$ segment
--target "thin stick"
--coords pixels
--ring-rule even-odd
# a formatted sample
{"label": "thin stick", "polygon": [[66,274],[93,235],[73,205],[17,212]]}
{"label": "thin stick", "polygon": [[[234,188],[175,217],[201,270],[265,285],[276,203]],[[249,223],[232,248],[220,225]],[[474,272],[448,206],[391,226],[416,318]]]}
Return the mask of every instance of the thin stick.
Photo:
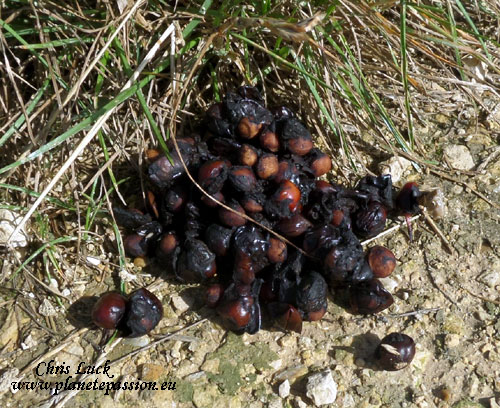
{"label": "thin stick", "polygon": [[58,353],[68,345],[69,345],[72,340],[76,337],[80,338],[90,329],[86,328],[81,329],[73,332],[68,335],[60,344],[55,347],[51,349],[46,353],[40,356],[34,360],[29,364],[21,371],[21,375],[19,379],[20,380],[39,363],[44,360]]}
{"label": "thin stick", "polygon": [[[401,223],[396,225],[382,232],[376,236],[367,240],[361,242],[361,245],[365,246],[369,243],[373,242],[375,240],[379,239],[379,238],[399,229],[406,224],[403,222]],[[420,214],[408,219],[412,222],[420,217]]]}
{"label": "thin stick", "polygon": [[[71,165],[91,141],[107,120],[114,112],[121,105],[117,105],[101,116],[88,133],[82,140],[74,151],[40,195],[23,218],[9,238],[8,243],[10,243],[11,239],[16,236],[53,187]],[[120,92],[120,93],[129,88],[137,78],[147,64],[154,56],[162,44],[166,39],[174,30],[174,26],[172,23],[165,31],[148,53],[139,66],[134,72],[132,76],[123,87]]]}
{"label": "thin stick", "polygon": [[[63,391],[58,395],[54,395],[48,402],[50,406],[56,403],[53,408],[61,408],[81,391],[77,388],[69,391]],[[124,339],[118,338],[105,349],[98,358],[93,365],[96,368],[100,367],[106,360],[110,352]],[[84,374],[77,378],[75,382],[82,382],[96,374]]]}
{"label": "thin stick", "polygon": [[459,286],[472,296],[480,299],[486,302],[489,302],[498,305],[500,305],[500,301],[498,300],[491,299],[484,297],[481,295],[476,294],[472,292],[462,285]]}
{"label": "thin stick", "polygon": [[203,319],[182,328],[174,332],[170,333],[151,343],[138,349],[131,352],[113,361],[108,365],[112,366],[118,364],[123,361],[128,359],[149,349],[154,347],[159,344],[176,337],[176,335],[189,329],[196,327],[209,320],[207,318],[203,318]]}
{"label": "thin stick", "polygon": [[443,308],[438,307],[436,308],[421,309],[417,310],[398,314],[390,314],[385,316],[390,317],[396,318],[401,317],[403,317],[412,316],[420,314],[426,314],[436,312],[441,310]]}
{"label": "thin stick", "polygon": [[454,253],[454,248],[453,248],[448,240],[440,229],[430,216],[428,213],[427,209],[425,207],[421,207],[423,215],[426,221],[431,227],[436,234],[440,237],[444,245],[450,254],[453,255]]}
{"label": "thin stick", "polygon": [[66,105],[79,88],[81,84],[92,70],[104,54],[111,44],[116,36],[120,33],[121,30],[137,9],[139,7],[144,3],[144,0],[141,0],[136,2],[127,14],[122,21],[111,35],[106,43],[93,60],[93,61],[82,74],[78,79],[74,86],[71,89],[65,99],[61,107],[62,108]]}

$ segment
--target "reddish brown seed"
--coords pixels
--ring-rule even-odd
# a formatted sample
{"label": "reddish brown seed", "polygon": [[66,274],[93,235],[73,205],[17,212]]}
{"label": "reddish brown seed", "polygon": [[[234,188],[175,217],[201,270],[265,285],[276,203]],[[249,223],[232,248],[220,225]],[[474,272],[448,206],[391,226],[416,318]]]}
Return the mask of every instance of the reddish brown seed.
{"label": "reddish brown seed", "polygon": [[333,211],[333,215],[331,223],[335,226],[337,226],[337,227],[341,225],[343,220],[345,216],[343,211],[338,209]]}
{"label": "reddish brown seed", "polygon": [[159,218],[159,214],[157,205],[156,201],[156,197],[154,193],[152,191],[148,190],[147,193],[147,201],[149,206],[153,212],[156,218]]}
{"label": "reddish brown seed", "polygon": [[392,296],[377,279],[373,279],[360,282],[354,285],[349,288],[349,298],[352,312],[358,314],[372,314],[377,313],[389,307],[393,304],[394,300]]}
{"label": "reddish brown seed", "polygon": [[302,137],[296,137],[298,138],[288,140],[287,144],[288,148],[288,150],[295,154],[301,156],[305,155],[310,152],[313,147],[313,143],[310,139]]}
{"label": "reddish brown seed", "polygon": [[298,310],[294,307],[288,304],[286,310],[278,317],[277,322],[279,326],[286,330],[291,330],[301,334],[302,328],[302,318]]}
{"label": "reddish brown seed", "polygon": [[203,189],[205,189],[208,193],[213,194],[219,191],[222,187],[224,183],[227,178],[227,174],[228,166],[227,161],[223,160],[209,160],[204,163],[199,169],[198,174],[198,181]]}
{"label": "reddish brown seed", "polygon": [[179,242],[176,236],[172,233],[164,234],[160,241],[159,244],[158,248],[162,255],[168,255],[172,253],[179,244]]}
{"label": "reddish brown seed", "polygon": [[296,237],[301,235],[311,228],[312,224],[300,214],[296,214],[289,219],[284,219],[279,222],[276,227],[278,231],[287,237]]}
{"label": "reddish brown seed", "polygon": [[319,177],[327,173],[331,170],[332,166],[331,158],[325,153],[320,151],[312,161],[310,165],[310,166],[313,171],[315,176]]}
{"label": "reddish brown seed", "polygon": [[315,190],[321,193],[326,193],[333,192],[336,190],[335,189],[332,184],[329,183],[323,180],[317,180],[315,183]]}
{"label": "reddish brown seed", "polygon": [[261,133],[260,138],[260,143],[262,147],[270,151],[275,153],[278,152],[280,146],[278,136],[273,132],[269,130],[266,130]]}
{"label": "reddish brown seed", "polygon": [[148,160],[152,162],[153,161],[157,159],[159,157],[160,153],[158,150],[154,149],[148,149],[146,152],[146,156]]}
{"label": "reddish brown seed", "polygon": [[240,202],[240,203],[247,212],[253,213],[257,213],[263,211],[263,206],[253,198],[248,196],[243,198]]}
{"label": "reddish brown seed", "polygon": [[244,296],[220,305],[217,307],[217,311],[224,321],[224,326],[232,330],[240,330],[244,328],[250,323],[252,308],[254,301],[252,297],[248,296]]}
{"label": "reddish brown seed", "polygon": [[273,200],[280,202],[287,200],[289,203],[289,210],[294,213],[298,208],[300,202],[301,196],[300,190],[295,184],[288,180],[284,180],[286,181],[282,181],[273,196]]}
{"label": "reddish brown seed", "polygon": [[255,272],[250,255],[246,254],[239,250],[236,254],[235,259],[233,277],[234,281],[244,285],[251,285],[255,278]]}
{"label": "reddish brown seed", "polygon": [[257,176],[263,179],[269,179],[275,176],[278,172],[279,168],[279,164],[277,156],[271,153],[264,153],[259,159],[256,169]]}
{"label": "reddish brown seed", "polygon": [[258,159],[258,154],[256,149],[252,146],[247,144],[243,144],[240,149],[239,152],[239,160],[240,164],[247,166],[254,166]]}
{"label": "reddish brown seed", "polygon": [[325,314],[326,312],[326,308],[322,307],[320,310],[312,312],[308,312],[306,317],[305,320],[312,321],[317,321],[321,319]]}
{"label": "reddish brown seed", "polygon": [[371,202],[364,208],[359,209],[355,214],[354,227],[355,232],[360,236],[367,238],[373,237],[383,231],[386,223],[387,211],[381,203],[374,201]]}
{"label": "reddish brown seed", "polygon": [[243,117],[240,121],[237,128],[240,136],[247,139],[251,139],[258,135],[263,125],[261,123],[257,124],[252,121],[253,118],[245,117]]}
{"label": "reddish brown seed", "polygon": [[278,239],[270,237],[269,242],[269,247],[267,253],[268,260],[272,263],[281,263],[285,261],[287,257],[287,244],[282,241]]}
{"label": "reddish brown seed", "polygon": [[126,236],[123,242],[124,248],[126,252],[130,257],[134,257],[145,256],[147,253],[147,246],[146,242],[145,237],[135,233]]}
{"label": "reddish brown seed", "polygon": [[106,329],[115,329],[124,315],[126,310],[126,298],[118,293],[110,292],[102,295],[94,305],[92,309],[92,320],[98,327]]}
{"label": "reddish brown seed", "polygon": [[[205,205],[209,207],[214,208],[220,206],[215,201],[205,195],[201,198],[201,200]],[[224,203],[224,198],[223,194],[220,191],[213,194],[211,194],[211,196],[220,202]]]}
{"label": "reddish brown seed", "polygon": [[272,302],[277,300],[277,295],[273,290],[273,286],[272,281],[266,281],[262,284],[261,289],[259,295],[260,300],[261,300],[266,303]]}
{"label": "reddish brown seed", "polygon": [[[229,227],[237,227],[245,225],[246,219],[241,216],[222,207],[220,207],[218,211],[219,218],[221,222],[225,225]],[[231,201],[231,202],[227,204],[228,206],[239,213],[245,214],[243,207],[235,201]]]}
{"label": "reddish brown seed", "polygon": [[368,254],[368,262],[373,272],[374,277],[379,278],[387,277],[392,273],[395,268],[396,264],[396,259],[393,253],[388,249],[382,246],[377,245],[371,248]]}
{"label": "reddish brown seed", "polygon": [[406,367],[410,364],[414,357],[416,349],[414,340],[410,337],[402,333],[391,333],[382,339],[381,342],[375,351],[375,359],[380,368],[390,371],[395,371],[400,370]]}
{"label": "reddish brown seed", "polygon": [[208,286],[206,290],[205,298],[205,302],[207,306],[211,308],[215,308],[219,302],[222,296],[224,291],[224,287],[220,284],[213,284],[209,286]]}

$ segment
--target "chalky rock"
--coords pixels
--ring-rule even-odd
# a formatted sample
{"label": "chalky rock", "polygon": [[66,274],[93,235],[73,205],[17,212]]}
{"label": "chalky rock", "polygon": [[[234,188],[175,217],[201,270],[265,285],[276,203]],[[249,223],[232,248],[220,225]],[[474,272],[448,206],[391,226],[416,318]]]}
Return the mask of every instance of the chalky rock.
{"label": "chalky rock", "polygon": [[311,375],[307,380],[306,390],[306,394],[314,403],[317,406],[325,405],[334,403],[337,395],[337,385],[333,378],[330,370]]}

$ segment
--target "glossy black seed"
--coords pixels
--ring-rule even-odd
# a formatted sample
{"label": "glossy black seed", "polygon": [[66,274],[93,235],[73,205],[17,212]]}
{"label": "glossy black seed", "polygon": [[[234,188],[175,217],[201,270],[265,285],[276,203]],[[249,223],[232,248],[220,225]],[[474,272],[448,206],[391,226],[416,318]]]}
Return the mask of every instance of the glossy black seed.
{"label": "glossy black seed", "polygon": [[98,327],[106,329],[116,329],[124,315],[125,315],[127,299],[121,294],[114,292],[110,292],[102,295],[101,296],[94,305],[92,309],[92,320]]}
{"label": "glossy black seed", "polygon": [[194,239],[188,239],[185,243],[182,251],[179,257],[177,264],[176,276],[182,281],[190,283],[202,282],[215,275],[216,271],[215,255],[202,240]]}
{"label": "glossy black seed", "polygon": [[205,233],[205,241],[209,249],[213,252],[218,256],[224,256],[227,254],[230,247],[232,235],[233,235],[233,229],[224,227],[218,224],[211,224],[207,229]]}
{"label": "glossy black seed", "polygon": [[123,329],[127,337],[138,337],[147,334],[157,326],[163,316],[163,308],[161,303],[156,296],[145,288],[141,288],[131,293],[128,298],[127,305],[127,309],[122,321]]}
{"label": "glossy black seed", "polygon": [[408,366],[414,357],[415,353],[415,343],[413,339],[407,335],[400,333],[392,333],[383,338],[381,342],[375,351],[375,358],[380,368],[390,371],[394,371],[402,369]]}
{"label": "glossy black seed", "polygon": [[385,227],[387,216],[387,212],[384,206],[378,202],[372,201],[365,207],[359,209],[354,216],[354,228],[356,233],[365,238],[373,237],[383,231]]}
{"label": "glossy black seed", "polygon": [[327,304],[327,284],[323,276],[318,273],[313,271],[302,277],[297,289],[296,302],[297,307],[307,321],[309,315],[322,310],[326,310]]}
{"label": "glossy black seed", "polygon": [[350,304],[352,312],[358,314],[372,314],[377,313],[391,306],[394,301],[392,296],[376,278],[371,280],[366,280],[350,286],[349,293]]}
{"label": "glossy black seed", "polygon": [[415,182],[410,182],[405,184],[399,193],[396,199],[396,204],[397,208],[405,214],[412,215],[416,214],[420,212],[419,201],[418,203],[419,198],[422,194],[419,189]]}

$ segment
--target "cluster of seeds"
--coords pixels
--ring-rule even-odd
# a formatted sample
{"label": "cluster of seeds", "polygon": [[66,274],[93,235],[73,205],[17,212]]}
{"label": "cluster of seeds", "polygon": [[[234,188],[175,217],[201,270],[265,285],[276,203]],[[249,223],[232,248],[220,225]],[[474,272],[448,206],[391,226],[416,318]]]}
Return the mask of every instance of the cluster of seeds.
{"label": "cluster of seeds", "polygon": [[[418,190],[411,186],[404,187],[394,201],[391,176],[365,176],[353,189],[319,179],[331,170],[332,162],[327,154],[314,146],[310,132],[291,110],[283,106],[267,109],[256,88],[242,87],[208,109],[206,117],[196,132],[167,143],[172,157],[167,157],[155,150],[148,151],[150,188],[147,192],[147,206],[142,209],[114,209],[116,221],[128,231],[123,241],[128,256],[151,258],[167,273],[186,283],[202,283],[206,288],[206,303],[217,311],[225,327],[238,333],[256,333],[261,327],[262,317],[286,330],[301,332],[303,321],[317,321],[326,313],[328,286],[336,296],[348,299],[349,311],[359,314],[377,313],[390,306],[394,299],[378,279],[390,275],[396,266],[395,256],[387,249],[378,245],[364,252],[359,239],[372,237],[383,231],[389,214],[398,212],[408,215],[418,211]],[[196,181],[198,187],[188,177],[186,168]]]}
{"label": "cluster of seeds", "polygon": [[161,303],[157,297],[145,288],[141,288],[131,293],[128,297],[116,292],[109,292],[102,295],[94,305],[92,311],[92,321],[99,327],[106,329],[113,330],[118,329],[127,337],[139,337],[148,333],[157,326],[163,316],[163,308]]}

